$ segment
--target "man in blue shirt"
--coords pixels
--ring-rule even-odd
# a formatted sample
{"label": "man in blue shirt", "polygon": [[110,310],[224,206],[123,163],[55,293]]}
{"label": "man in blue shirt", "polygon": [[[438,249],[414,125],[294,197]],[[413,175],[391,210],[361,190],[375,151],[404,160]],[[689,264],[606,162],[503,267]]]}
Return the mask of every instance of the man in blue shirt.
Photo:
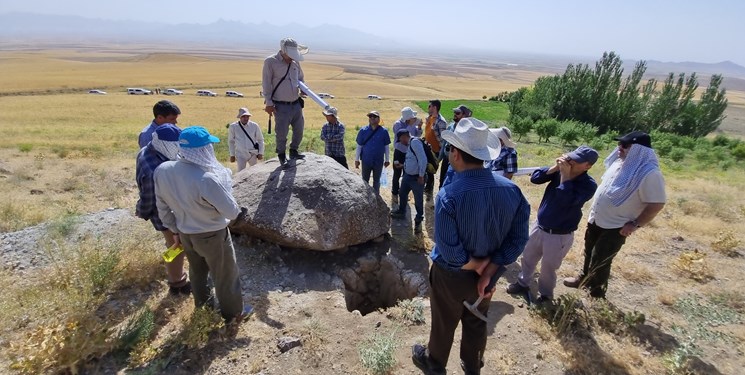
{"label": "man in blue shirt", "polygon": [[177,124],[177,119],[181,112],[179,108],[173,103],[167,100],[161,100],[154,105],[153,110],[154,118],[150,125],[143,128],[139,136],[138,143],[140,148],[144,147],[151,141],[153,133],[157,127],[163,124]]}
{"label": "man in blue shirt", "polygon": [[486,322],[477,317],[463,305],[464,300],[472,305],[481,295],[484,300],[476,307],[482,314],[487,315],[493,288],[485,290],[495,282],[500,268],[514,262],[520,254],[528,238],[530,207],[519,188],[512,182],[484,167],[484,161],[493,160],[499,153],[499,141],[483,122],[473,118],[463,118],[453,131],[443,131],[442,138],[449,143],[445,152],[455,173],[451,181],[439,190],[435,205],[435,245],[431,253],[432,265],[430,270],[432,327],[427,347],[417,344],[412,347],[412,359],[415,365],[429,374],[445,374],[454,334],[459,322],[463,325],[460,353],[461,365],[466,374],[480,374],[487,339]]}
{"label": "man in blue shirt", "polygon": [[[409,107],[404,107],[401,111],[401,118],[399,119],[393,124],[392,129],[394,136],[401,130],[408,130],[412,137],[420,137],[422,134],[422,124],[421,120],[417,118],[417,112]],[[405,160],[408,147],[397,140],[394,140],[394,153],[393,155],[394,165],[392,181],[392,189],[391,193],[395,198],[399,193],[400,179],[403,172],[402,167]],[[397,167],[396,162],[400,165]]]}
{"label": "man in blue shirt", "polygon": [[373,180],[373,187],[375,192],[379,194],[380,184],[380,178],[382,173],[382,169],[389,166],[389,153],[390,137],[386,128],[379,125],[380,121],[380,114],[376,111],[372,111],[367,114],[369,121],[369,125],[362,128],[358,133],[356,139],[357,146],[355,158],[355,168],[359,168],[362,163],[362,177],[365,182],[369,184],[370,175],[372,172]]}
{"label": "man in blue shirt", "polygon": [[529,239],[523,252],[521,264],[521,271],[516,282],[508,285],[506,291],[511,294],[528,293],[537,263],[542,257],[540,275],[538,279],[539,303],[551,301],[556,283],[556,272],[572,245],[575,231],[582,216],[582,207],[594,194],[598,185],[587,172],[598,159],[598,152],[587,146],[580,146],[575,150],[556,159],[555,165],[534,171],[530,181],[535,184],[548,183],[538,211],[538,217],[531,230]]}
{"label": "man in blue shirt", "polygon": [[423,220],[424,213],[423,208],[423,200],[425,179],[427,164],[427,159],[422,140],[416,137],[412,137],[407,129],[401,129],[396,134],[397,142],[402,145],[406,146],[408,149],[405,155],[405,161],[402,169],[403,173],[399,194],[399,204],[397,210],[392,211],[391,216],[398,219],[404,218],[406,210],[409,191],[413,192],[416,212],[414,233],[418,234],[422,232],[421,224]]}

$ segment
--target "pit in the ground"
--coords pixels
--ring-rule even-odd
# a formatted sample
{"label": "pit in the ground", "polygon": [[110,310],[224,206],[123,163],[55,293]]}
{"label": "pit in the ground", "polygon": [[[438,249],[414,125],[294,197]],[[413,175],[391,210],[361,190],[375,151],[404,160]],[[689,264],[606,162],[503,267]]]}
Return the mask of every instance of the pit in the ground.
{"label": "pit in the ground", "polygon": [[385,309],[396,305],[398,301],[426,295],[428,288],[425,277],[415,272],[404,269],[403,264],[396,258],[388,254],[380,258],[371,255],[359,258],[355,267],[351,268],[346,268],[340,271],[340,276],[345,286],[345,298],[347,309],[351,312],[357,309],[363,316],[379,309]]}

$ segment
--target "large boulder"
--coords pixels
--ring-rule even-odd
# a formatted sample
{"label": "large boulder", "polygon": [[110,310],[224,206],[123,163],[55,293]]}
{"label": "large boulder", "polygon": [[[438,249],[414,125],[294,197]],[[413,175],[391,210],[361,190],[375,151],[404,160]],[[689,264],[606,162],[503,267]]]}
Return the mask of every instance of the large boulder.
{"label": "large boulder", "polygon": [[287,247],[316,250],[333,250],[366,242],[387,233],[390,227],[389,209],[383,199],[356,174],[344,168],[331,158],[307,152],[304,160],[292,160],[283,168],[275,158],[242,171],[234,176],[233,193],[239,205],[249,210],[244,220],[231,227],[231,231],[263,239]]}

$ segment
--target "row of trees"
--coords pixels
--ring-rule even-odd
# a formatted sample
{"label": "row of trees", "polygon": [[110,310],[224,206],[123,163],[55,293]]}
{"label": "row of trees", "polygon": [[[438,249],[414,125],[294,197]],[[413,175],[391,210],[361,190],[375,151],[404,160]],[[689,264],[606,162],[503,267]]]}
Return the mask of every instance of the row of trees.
{"label": "row of trees", "polygon": [[510,124],[515,125],[529,120],[533,124],[545,119],[556,119],[560,121],[575,121],[592,125],[602,134],[609,132],[620,133],[636,130],[665,132],[701,138],[716,129],[722,122],[727,103],[721,75],[713,75],[709,85],[703,92],[698,100],[693,99],[699,84],[695,73],[688,76],[684,73],[677,75],[670,73],[659,88],[659,82],[653,78],[643,83],[643,77],[646,71],[646,62],[639,61],[630,75],[624,78],[621,58],[613,52],[606,52],[593,70],[588,64],[570,65],[562,75],[539,77],[532,88],[522,88],[505,97],[504,92],[489,99],[497,101],[508,101],[510,109]]}

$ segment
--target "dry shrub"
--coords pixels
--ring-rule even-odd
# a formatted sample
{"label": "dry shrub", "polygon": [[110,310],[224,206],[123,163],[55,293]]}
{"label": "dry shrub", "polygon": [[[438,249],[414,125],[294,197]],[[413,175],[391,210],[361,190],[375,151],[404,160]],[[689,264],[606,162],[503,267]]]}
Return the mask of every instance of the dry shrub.
{"label": "dry shrub", "polygon": [[674,264],[674,266],[682,276],[692,279],[701,283],[705,283],[713,279],[714,277],[713,273],[705,259],[706,254],[695,249],[692,251],[688,251],[682,252]]}
{"label": "dry shrub", "polygon": [[401,322],[409,326],[424,324],[426,321],[425,312],[425,307],[422,298],[418,297],[413,299],[400,300],[397,305],[387,310],[387,315],[388,317]]}
{"label": "dry shrub", "polygon": [[712,241],[711,245],[712,249],[721,253],[729,257],[735,257],[739,255],[738,250],[741,244],[740,240],[736,238],[734,232],[730,231],[718,231],[716,240]]}
{"label": "dry shrub", "polygon": [[620,263],[621,266],[615,269],[623,278],[632,283],[646,284],[650,284],[657,279],[648,267],[633,262],[627,258],[623,258]]}

